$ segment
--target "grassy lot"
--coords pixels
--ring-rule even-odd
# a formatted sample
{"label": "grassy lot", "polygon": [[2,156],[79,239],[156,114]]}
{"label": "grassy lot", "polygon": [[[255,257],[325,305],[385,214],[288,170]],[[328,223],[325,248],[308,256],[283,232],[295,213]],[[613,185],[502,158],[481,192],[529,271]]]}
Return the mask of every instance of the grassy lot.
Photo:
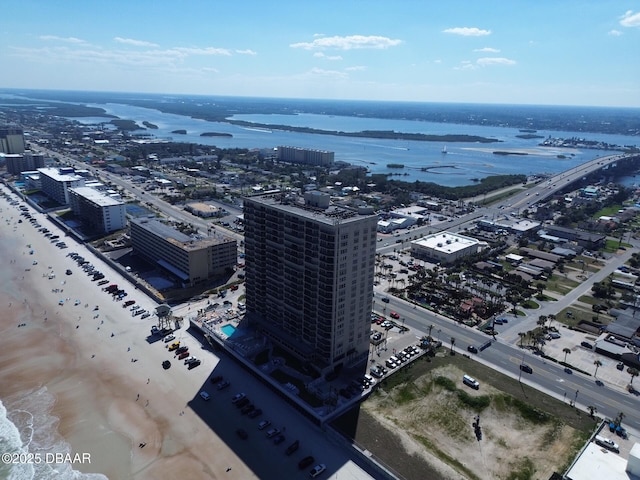
{"label": "grassy lot", "polygon": [[[566,425],[578,431],[571,442],[570,453],[559,460],[565,469],[594,429],[596,420],[564,403],[459,354],[452,356],[442,353],[433,359],[421,358],[383,381],[363,407],[355,409],[334,422],[334,426],[353,439],[360,447],[369,451],[382,463],[405,479],[437,479],[443,477],[424,458],[403,448],[398,436],[398,429],[403,430],[402,426],[386,427],[375,418],[368,411],[367,402],[393,402],[392,408],[394,412],[409,408],[433,395],[433,401],[439,402],[438,391],[447,390],[460,402],[468,409],[479,412],[488,407],[487,402],[498,411],[516,412],[523,422],[544,423],[555,427],[547,430],[547,435],[555,435],[558,426]],[[458,436],[468,437],[469,422],[462,420],[462,425],[455,410],[447,413],[447,408],[454,408],[454,404],[443,403],[440,408],[428,415],[432,422],[444,429],[449,438],[436,441],[432,436],[409,433],[412,438],[460,473],[456,478],[480,479],[463,458],[454,458],[444,445],[448,442],[469,441]],[[437,377],[429,383],[424,383],[425,376],[435,370],[453,366],[477,379],[485,392],[499,392],[479,395],[467,393],[459,383]],[[511,473],[508,478],[523,480],[537,478],[534,471],[516,462],[510,465]],[[520,459],[527,460],[526,452],[514,452]],[[527,448],[538,448],[532,444]],[[508,450],[510,445],[502,445]]]}
{"label": "grassy lot", "polygon": [[553,274],[548,280],[546,284],[546,289],[555,292],[565,295],[571,291],[581,283],[555,274]]}
{"label": "grassy lot", "polygon": [[593,217],[591,218],[597,219],[602,216],[616,216],[619,210],[623,208],[623,206],[621,205],[613,205],[606,207],[595,213]]}

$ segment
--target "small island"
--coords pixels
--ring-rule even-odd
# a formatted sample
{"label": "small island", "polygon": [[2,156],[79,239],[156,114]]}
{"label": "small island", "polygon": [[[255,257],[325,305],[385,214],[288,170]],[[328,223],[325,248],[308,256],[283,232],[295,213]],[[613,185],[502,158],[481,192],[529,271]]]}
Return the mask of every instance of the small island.
{"label": "small island", "polygon": [[515,135],[516,138],[525,139],[537,139],[546,138],[543,136],[530,133],[526,133],[528,134],[521,134]]}
{"label": "small island", "polygon": [[171,132],[173,134],[187,135],[187,131],[184,129],[179,129]]}
{"label": "small island", "polygon": [[149,129],[156,129],[160,128],[158,126],[147,121],[143,121],[142,124]]}
{"label": "small island", "polygon": [[200,134],[201,137],[233,137],[233,135],[228,133],[212,132],[205,132]]}
{"label": "small island", "polygon": [[387,163],[387,168],[393,168],[400,169],[404,168],[404,164],[392,163],[388,164]]}
{"label": "small island", "polygon": [[514,152],[508,151],[493,151],[493,154],[496,155],[528,155],[528,153],[527,152],[523,152],[513,151]]}

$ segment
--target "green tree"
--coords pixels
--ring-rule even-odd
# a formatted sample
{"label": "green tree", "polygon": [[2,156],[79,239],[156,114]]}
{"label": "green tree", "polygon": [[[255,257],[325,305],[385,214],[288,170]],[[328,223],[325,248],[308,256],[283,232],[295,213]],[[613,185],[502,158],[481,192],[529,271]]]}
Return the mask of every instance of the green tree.
{"label": "green tree", "polygon": [[566,347],[563,349],[564,355],[565,353],[564,359],[564,363],[566,363],[567,355],[570,354],[571,354],[571,349],[570,349]]}
{"label": "green tree", "polygon": [[595,359],[594,364],[596,367],[594,374],[594,378],[597,377],[597,372],[599,368],[599,367],[603,365],[601,361],[600,360],[596,360]]}

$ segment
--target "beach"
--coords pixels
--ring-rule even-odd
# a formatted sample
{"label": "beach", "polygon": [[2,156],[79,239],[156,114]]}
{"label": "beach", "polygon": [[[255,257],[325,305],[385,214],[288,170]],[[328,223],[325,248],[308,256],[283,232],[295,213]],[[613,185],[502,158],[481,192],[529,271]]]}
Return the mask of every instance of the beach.
{"label": "beach", "polygon": [[[0,201],[0,250],[4,264],[0,277],[1,336],[4,346],[0,351],[0,396],[8,418],[20,431],[20,440],[12,439],[22,451],[46,460],[55,459],[54,454],[66,453],[72,461],[58,464],[1,467],[0,475],[14,475],[8,478],[53,478],[52,469],[60,474],[59,478],[72,478],[77,471],[86,479],[236,478],[249,479],[257,477],[230,448],[191,407],[200,401],[198,394],[218,360],[209,352],[197,353],[203,364],[191,371],[175,360],[162,341],[149,341],[149,331],[157,319],[134,317],[90,278],[67,254],[78,251],[112,282],[120,285],[143,308],[153,312],[156,304],[70,237],[64,235],[45,215],[28,209],[35,219],[67,243],[69,249],[59,249],[20,214],[19,207],[2,197]],[[198,342],[185,332],[187,322],[175,335],[195,348]],[[11,441],[12,427],[8,421],[3,427],[8,432],[2,441]],[[169,358],[173,368],[164,371],[161,364]]]}

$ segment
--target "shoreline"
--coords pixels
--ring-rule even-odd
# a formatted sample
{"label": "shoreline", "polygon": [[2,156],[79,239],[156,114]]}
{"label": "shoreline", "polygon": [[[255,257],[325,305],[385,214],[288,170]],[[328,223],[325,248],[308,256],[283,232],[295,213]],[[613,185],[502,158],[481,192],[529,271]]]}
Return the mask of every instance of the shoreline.
{"label": "shoreline", "polygon": [[[0,397],[10,414],[23,400],[20,396],[43,387],[56,399],[49,414],[54,425],[34,425],[35,429],[47,427],[49,435],[52,430],[69,444],[71,453],[90,453],[91,463],[72,465],[75,470],[88,474],[101,473],[111,480],[126,479],[139,480],[180,477],[193,479],[216,478],[231,467],[239,478],[257,478],[189,405],[208,376],[210,368],[162,371],[161,362],[168,357],[164,346],[146,341],[154,317],[145,320],[134,318],[90,279],[66,254],[78,250],[113,282],[123,285],[145,309],[152,311],[156,305],[89,253],[86,248],[60,233],[70,247],[61,251],[26,220],[19,224],[19,210],[0,197],[0,213],[4,235],[0,250],[9,261],[0,276],[6,287],[0,295],[3,314],[0,327],[5,344],[17,348],[5,348],[0,354]],[[40,224],[52,230],[57,230],[41,213],[32,214]],[[175,336],[189,337],[180,329]],[[65,276],[66,269],[71,269],[73,273]]]}

